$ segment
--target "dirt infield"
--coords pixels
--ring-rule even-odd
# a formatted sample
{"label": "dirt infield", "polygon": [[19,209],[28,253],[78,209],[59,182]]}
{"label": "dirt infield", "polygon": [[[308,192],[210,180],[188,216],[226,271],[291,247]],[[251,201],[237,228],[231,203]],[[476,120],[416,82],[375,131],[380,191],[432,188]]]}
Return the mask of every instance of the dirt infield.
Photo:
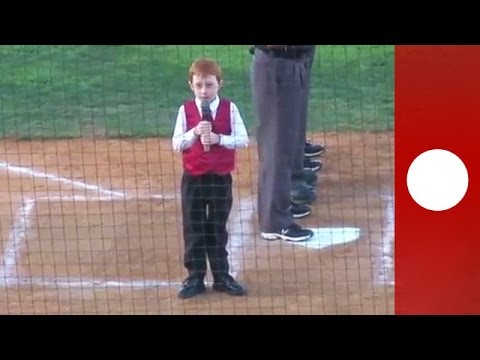
{"label": "dirt infield", "polygon": [[240,153],[234,187],[234,207],[229,224],[230,238],[229,249],[233,273],[248,286],[249,295],[241,299],[211,292],[189,301],[177,300],[176,294],[185,274],[182,264],[183,241],[181,227],[179,186],[182,169],[179,155],[172,153],[169,141],[157,139],[137,140],[96,140],[90,139],[36,142],[2,141],[0,148],[0,313],[49,314],[374,314],[393,314],[393,230],[393,134],[352,133],[317,135],[313,139],[327,144],[328,150],[324,157],[325,167],[320,176],[318,187],[318,199],[313,208],[313,215],[300,222],[316,230],[317,236],[313,241],[302,244],[263,241],[259,236],[256,209],[257,156],[255,144]]}

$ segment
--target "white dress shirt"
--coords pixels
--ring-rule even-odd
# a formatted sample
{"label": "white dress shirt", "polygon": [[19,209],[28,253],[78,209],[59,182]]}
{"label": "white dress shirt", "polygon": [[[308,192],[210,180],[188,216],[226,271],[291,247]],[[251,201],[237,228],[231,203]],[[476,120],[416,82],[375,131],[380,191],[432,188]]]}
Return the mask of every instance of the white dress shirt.
{"label": "white dress shirt", "polygon": [[[249,146],[249,137],[245,125],[238,108],[232,101],[231,103],[230,109],[231,123],[231,127],[232,131],[231,135],[227,135],[219,134],[220,138],[220,142],[219,145],[231,150],[245,148]],[[182,152],[192,147],[197,139],[197,136],[195,136],[194,129],[187,131],[187,123],[184,105],[182,105],[178,112],[175,128],[172,140],[172,147],[175,152]],[[217,97],[210,105],[213,121],[215,121],[218,108],[221,100]],[[195,103],[200,114],[202,114],[201,105],[201,101],[196,98]]]}

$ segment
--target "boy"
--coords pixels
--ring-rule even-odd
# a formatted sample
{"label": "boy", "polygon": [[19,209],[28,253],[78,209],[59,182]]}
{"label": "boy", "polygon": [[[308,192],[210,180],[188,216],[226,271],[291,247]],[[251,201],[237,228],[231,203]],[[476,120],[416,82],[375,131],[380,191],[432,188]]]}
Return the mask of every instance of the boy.
{"label": "boy", "polygon": [[206,291],[204,280],[207,269],[207,256],[209,261],[214,281],[212,290],[224,292],[236,296],[245,295],[245,288],[236,281],[229,273],[228,253],[226,249],[228,238],[226,226],[232,206],[232,172],[235,166],[235,150],[248,147],[249,143],[247,131],[237,106],[233,102],[219,97],[218,93],[222,86],[222,70],[214,60],[204,58],[193,62],[189,72],[189,84],[195,98],[184,103],[179,110],[172,142],[173,150],[182,154],[184,169],[181,186],[185,249],[184,264],[190,275],[185,279],[178,295],[180,299],[188,299]]}

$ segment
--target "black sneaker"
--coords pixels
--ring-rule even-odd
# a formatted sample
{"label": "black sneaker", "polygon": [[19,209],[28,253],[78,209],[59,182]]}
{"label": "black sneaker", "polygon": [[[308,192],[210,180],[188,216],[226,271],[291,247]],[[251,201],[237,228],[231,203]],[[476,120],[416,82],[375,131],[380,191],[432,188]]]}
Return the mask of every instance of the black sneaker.
{"label": "black sneaker", "polygon": [[224,292],[232,296],[242,296],[246,294],[246,288],[235,280],[234,278],[229,275],[215,280],[212,289],[218,292]]}
{"label": "black sneaker", "polygon": [[312,157],[321,156],[325,151],[325,146],[312,144],[311,142],[307,141],[305,144],[305,156],[308,157]]}
{"label": "black sneaker", "polygon": [[198,295],[205,292],[206,288],[203,280],[197,277],[189,277],[182,283],[182,287],[177,296],[181,299],[188,299]]}
{"label": "black sneaker", "polygon": [[292,214],[293,218],[298,219],[304,218],[311,214],[311,209],[309,206],[302,204],[295,204],[292,203],[291,207],[290,205],[290,211]]}
{"label": "black sneaker", "polygon": [[312,204],[317,198],[314,188],[304,184],[296,186],[290,191],[291,202],[295,204]]}
{"label": "black sneaker", "polygon": [[320,171],[323,167],[323,165],[322,161],[318,160],[313,160],[307,157],[304,160],[304,169],[306,170],[308,169],[315,172]]}
{"label": "black sneaker", "polygon": [[300,226],[294,223],[286,229],[283,229],[277,233],[261,233],[262,237],[266,240],[279,240],[279,239],[288,241],[293,242],[297,242],[306,241],[313,237],[314,235],[313,231],[301,228]]}

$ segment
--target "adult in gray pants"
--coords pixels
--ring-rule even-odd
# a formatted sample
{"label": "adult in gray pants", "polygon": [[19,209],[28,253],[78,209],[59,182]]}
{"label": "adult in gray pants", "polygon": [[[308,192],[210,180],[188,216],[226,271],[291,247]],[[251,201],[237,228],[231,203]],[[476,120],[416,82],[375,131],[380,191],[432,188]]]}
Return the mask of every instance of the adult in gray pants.
{"label": "adult in gray pants", "polygon": [[255,49],[252,67],[252,91],[258,124],[257,135],[259,166],[258,197],[258,213],[260,228],[263,238],[270,240],[282,239],[289,241],[305,241],[313,236],[313,231],[302,228],[294,222],[293,216],[290,210],[291,204],[292,179],[300,148],[303,156],[303,151],[305,144],[305,125],[302,120],[302,112],[309,85],[307,78],[306,58],[313,45],[255,45]]}

